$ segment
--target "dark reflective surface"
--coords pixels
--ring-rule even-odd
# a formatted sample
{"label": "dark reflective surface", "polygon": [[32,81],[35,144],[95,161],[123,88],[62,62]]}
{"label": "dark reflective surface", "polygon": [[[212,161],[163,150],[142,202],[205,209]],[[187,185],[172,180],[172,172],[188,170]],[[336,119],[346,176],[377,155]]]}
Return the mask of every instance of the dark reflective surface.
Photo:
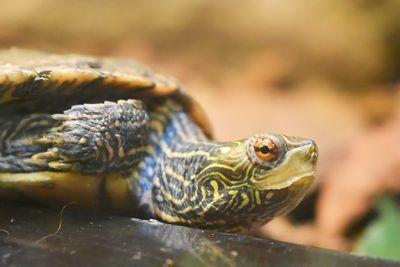
{"label": "dark reflective surface", "polygon": [[258,239],[240,235],[220,233],[164,224],[156,222],[104,215],[93,214],[79,210],[76,205],[70,205],[65,208],[62,224],[58,233],[54,235],[60,223],[60,210],[48,210],[1,203],[0,208],[0,266],[11,266],[168,266],[328,266],[400,266],[398,263],[362,257],[331,251],[306,247],[275,241]]}

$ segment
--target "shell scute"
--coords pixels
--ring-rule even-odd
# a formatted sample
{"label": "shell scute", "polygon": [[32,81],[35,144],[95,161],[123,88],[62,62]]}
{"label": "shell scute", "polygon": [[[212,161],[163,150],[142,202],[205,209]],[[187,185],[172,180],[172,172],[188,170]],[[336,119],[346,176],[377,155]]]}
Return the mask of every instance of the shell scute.
{"label": "shell scute", "polygon": [[107,58],[100,58],[71,54],[61,55],[14,48],[0,51],[0,112],[6,114],[48,112],[58,112],[77,104],[105,102],[105,100],[114,101],[121,99],[146,99],[151,102],[153,98],[166,97],[172,96],[183,103],[194,120],[203,128],[207,135],[211,135],[210,126],[200,106],[182,90],[179,84],[174,78],[155,73],[144,65],[132,61]]}

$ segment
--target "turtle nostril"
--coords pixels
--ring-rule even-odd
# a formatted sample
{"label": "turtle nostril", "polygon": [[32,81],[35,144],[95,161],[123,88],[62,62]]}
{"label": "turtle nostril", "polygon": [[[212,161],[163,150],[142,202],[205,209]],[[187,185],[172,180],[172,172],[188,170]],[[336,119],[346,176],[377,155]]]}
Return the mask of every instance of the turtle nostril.
{"label": "turtle nostril", "polygon": [[308,153],[309,156],[308,156],[314,166],[316,165],[319,154],[318,148],[316,144],[313,140],[308,140],[307,145],[309,146]]}
{"label": "turtle nostril", "polygon": [[314,166],[316,166],[318,158],[318,151],[314,149],[314,151],[310,153],[310,158],[313,165]]}
{"label": "turtle nostril", "polygon": [[310,147],[309,149],[310,153],[314,153],[318,155],[318,148],[316,144],[313,140],[309,140],[308,144]]}

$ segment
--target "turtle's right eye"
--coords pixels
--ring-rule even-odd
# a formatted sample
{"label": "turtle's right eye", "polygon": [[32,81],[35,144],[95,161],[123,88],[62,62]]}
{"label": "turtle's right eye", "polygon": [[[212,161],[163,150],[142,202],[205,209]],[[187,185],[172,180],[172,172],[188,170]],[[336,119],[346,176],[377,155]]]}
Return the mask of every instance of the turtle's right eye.
{"label": "turtle's right eye", "polygon": [[256,157],[260,160],[264,162],[270,162],[276,160],[279,152],[277,146],[270,138],[265,137],[259,139],[254,142],[253,147]]}

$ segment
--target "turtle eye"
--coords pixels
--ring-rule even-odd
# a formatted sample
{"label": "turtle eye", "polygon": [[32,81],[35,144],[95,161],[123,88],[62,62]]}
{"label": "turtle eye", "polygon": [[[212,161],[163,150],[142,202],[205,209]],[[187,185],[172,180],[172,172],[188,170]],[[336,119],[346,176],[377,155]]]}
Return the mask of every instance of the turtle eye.
{"label": "turtle eye", "polygon": [[276,144],[269,138],[264,137],[264,138],[259,139],[254,142],[253,147],[256,157],[260,160],[264,162],[270,162],[275,160],[278,156],[278,152],[279,152]]}

